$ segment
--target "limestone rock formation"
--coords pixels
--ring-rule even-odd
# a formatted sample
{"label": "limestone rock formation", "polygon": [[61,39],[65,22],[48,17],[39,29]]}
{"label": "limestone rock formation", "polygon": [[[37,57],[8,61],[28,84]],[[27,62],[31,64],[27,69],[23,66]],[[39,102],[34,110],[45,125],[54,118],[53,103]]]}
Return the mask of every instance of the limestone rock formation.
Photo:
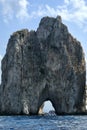
{"label": "limestone rock formation", "polygon": [[86,72],[84,56],[82,48],[80,42],[73,38],[71,34],[68,31],[67,27],[63,24],[60,16],[56,17],[58,18],[54,18],[46,17],[42,18],[38,28],[37,31],[29,31],[26,29],[19,31],[15,32],[10,38],[8,43],[6,53],[2,61],[2,80],[0,90],[0,114],[37,114],[39,110],[39,109],[44,102],[45,101],[50,100],[57,114],[61,114],[65,113],[69,114],[76,113],[83,111],[84,107],[85,88],[85,74]]}

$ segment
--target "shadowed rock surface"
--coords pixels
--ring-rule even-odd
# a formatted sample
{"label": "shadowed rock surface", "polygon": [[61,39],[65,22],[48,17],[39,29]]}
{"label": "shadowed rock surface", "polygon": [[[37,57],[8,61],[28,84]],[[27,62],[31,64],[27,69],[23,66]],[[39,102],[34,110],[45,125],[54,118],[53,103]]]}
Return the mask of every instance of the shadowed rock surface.
{"label": "shadowed rock surface", "polygon": [[82,48],[80,42],[73,38],[69,32],[68,31],[67,27],[63,24],[60,16],[56,17],[58,18],[54,18],[46,17],[42,18],[38,28],[36,32],[34,31],[30,31],[30,33],[27,29],[15,32],[10,38],[7,47],[6,53],[2,61],[2,80],[0,90],[0,114],[37,114],[39,110],[39,109],[44,102],[45,101],[49,100],[51,101],[56,113],[59,114],[64,114],[62,113],[70,114],[75,113],[82,112],[85,107],[85,81],[86,75],[85,77],[86,70],[84,56]]}

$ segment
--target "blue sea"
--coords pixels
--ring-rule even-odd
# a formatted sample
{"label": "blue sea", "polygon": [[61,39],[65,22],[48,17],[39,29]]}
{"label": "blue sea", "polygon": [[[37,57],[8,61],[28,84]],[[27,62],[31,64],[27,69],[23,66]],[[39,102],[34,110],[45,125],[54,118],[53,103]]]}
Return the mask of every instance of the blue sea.
{"label": "blue sea", "polygon": [[55,116],[57,115],[53,116],[49,116],[45,115],[46,116],[0,116],[0,130],[87,130],[87,116]]}

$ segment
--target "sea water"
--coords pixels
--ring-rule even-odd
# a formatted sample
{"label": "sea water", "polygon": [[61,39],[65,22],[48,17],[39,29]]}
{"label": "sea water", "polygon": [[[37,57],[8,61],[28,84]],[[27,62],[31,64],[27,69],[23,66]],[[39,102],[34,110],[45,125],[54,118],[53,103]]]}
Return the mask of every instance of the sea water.
{"label": "sea water", "polygon": [[49,116],[45,115],[46,116],[0,116],[0,130],[87,130],[87,116],[55,116],[57,115],[53,116]]}

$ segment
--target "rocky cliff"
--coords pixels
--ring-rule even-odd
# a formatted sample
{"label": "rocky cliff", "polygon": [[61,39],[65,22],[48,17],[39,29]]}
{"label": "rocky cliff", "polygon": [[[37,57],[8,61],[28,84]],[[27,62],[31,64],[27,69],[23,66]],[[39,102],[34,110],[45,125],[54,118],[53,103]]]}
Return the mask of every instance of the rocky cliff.
{"label": "rocky cliff", "polygon": [[37,31],[30,31],[30,33],[27,29],[15,32],[10,38],[7,47],[6,53],[2,61],[2,81],[0,89],[0,114],[37,114],[39,110],[39,109],[44,102],[45,101],[50,100],[57,114],[60,114],[65,113],[70,114],[80,112],[84,109],[85,86],[85,74],[86,72],[84,56],[82,48],[80,42],[73,38],[71,34],[68,31],[67,27],[63,24],[60,16],[56,17],[58,18],[54,18],[46,17],[42,18],[38,28]]}

